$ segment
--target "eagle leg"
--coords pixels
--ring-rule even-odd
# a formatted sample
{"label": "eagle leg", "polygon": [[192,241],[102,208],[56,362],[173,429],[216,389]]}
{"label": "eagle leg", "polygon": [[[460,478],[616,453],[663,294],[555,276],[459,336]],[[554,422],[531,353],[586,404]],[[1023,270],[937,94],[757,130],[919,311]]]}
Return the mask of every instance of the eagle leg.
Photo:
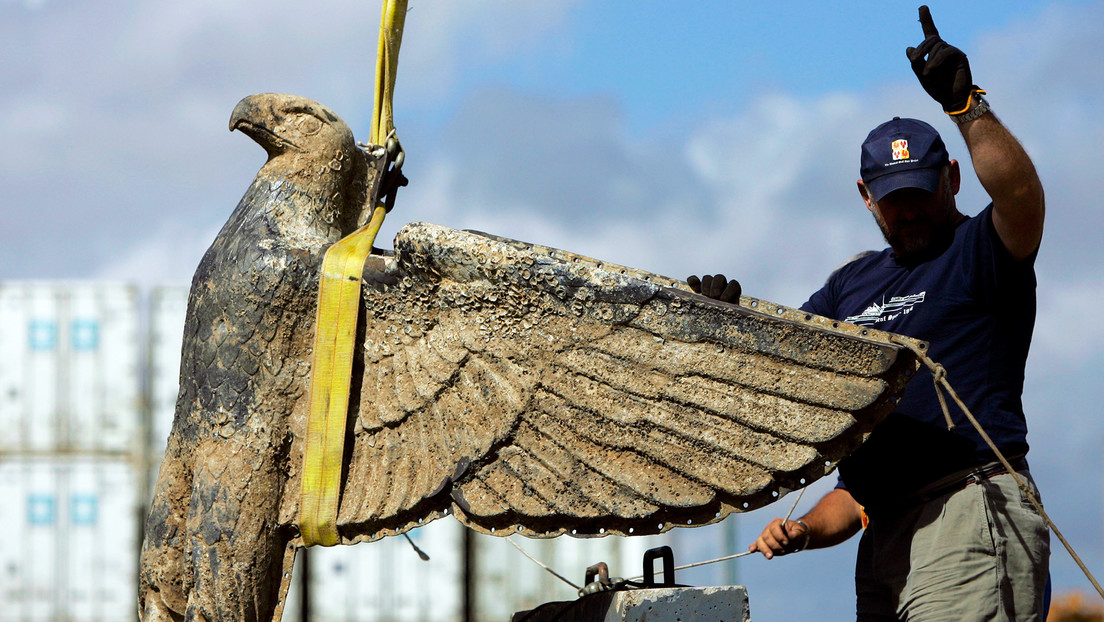
{"label": "eagle leg", "polygon": [[183,587],[182,574],[184,556],[183,543],[191,479],[191,470],[177,434],[169,437],[169,442],[160,471],[145,528],[145,537],[140,555],[139,588],[139,611],[141,619],[146,622],[183,621],[188,597]]}
{"label": "eagle leg", "polygon": [[198,462],[193,483],[186,532],[185,580],[188,585],[186,620],[212,620],[271,621],[280,601],[281,575],[291,533],[278,525],[280,497],[285,479],[271,450],[263,450],[233,442],[211,443]]}

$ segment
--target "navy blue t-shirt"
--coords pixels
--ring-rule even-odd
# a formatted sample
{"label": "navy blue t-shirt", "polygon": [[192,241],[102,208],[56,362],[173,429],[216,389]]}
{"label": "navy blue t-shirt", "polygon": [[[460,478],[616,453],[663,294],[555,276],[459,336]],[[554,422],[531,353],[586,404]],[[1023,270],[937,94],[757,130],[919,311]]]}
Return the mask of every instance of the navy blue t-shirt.
{"label": "navy blue t-shirt", "polygon": [[[823,316],[929,341],[929,356],[947,370],[947,379],[1006,457],[1027,453],[1026,424],[1021,399],[1026,361],[1036,312],[1034,256],[1020,262],[1010,256],[993,228],[991,204],[977,216],[959,223],[949,248],[936,258],[911,267],[898,263],[891,248],[856,260],[839,269],[801,309]],[[859,498],[909,493],[956,470],[994,460],[992,452],[950,398],[947,402],[957,428],[949,433],[928,369],[924,368],[909,384],[894,413],[875,429],[866,443],[840,465],[841,480],[861,504],[877,503],[877,499]]]}

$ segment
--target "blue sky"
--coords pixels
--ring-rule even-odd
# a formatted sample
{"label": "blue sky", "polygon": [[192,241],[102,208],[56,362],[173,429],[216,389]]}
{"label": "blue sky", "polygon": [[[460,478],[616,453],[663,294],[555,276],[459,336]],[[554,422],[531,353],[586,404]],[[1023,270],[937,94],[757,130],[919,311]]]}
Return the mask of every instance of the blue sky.
{"label": "blue sky", "polygon": [[[680,118],[732,113],[760,94],[781,91],[805,97],[873,87],[900,73],[904,48],[919,31],[915,7],[906,3],[827,3],[808,0],[784,3],[784,8],[768,3],[728,2],[671,3],[620,1],[571,3],[556,31],[527,41],[510,55],[471,63],[457,92],[494,83],[553,97],[612,96],[620,105],[627,125],[633,133],[647,133],[668,125],[692,122]],[[1019,2],[930,3],[942,35],[950,41],[967,42],[1012,23],[1033,18],[1050,3],[1031,0]],[[413,101],[410,106],[431,116],[444,114],[448,104],[424,108]],[[416,27],[418,6],[411,13],[411,33]]]}
{"label": "blue sky", "polygon": [[[925,117],[944,133],[953,156],[965,160],[961,210],[973,215],[986,204],[955,128],[914,81],[903,50],[921,40],[914,4],[877,2],[723,2],[412,0],[399,68],[395,115],[411,181],[385,226],[384,238],[405,222],[424,220],[542,243],[674,276],[721,271],[741,279],[748,294],[796,307],[848,256],[884,243],[856,193],[858,145],[871,127],[894,115]],[[306,5],[292,1],[0,0],[0,192],[0,279],[99,278],[183,285],[265,157],[254,143],[225,129],[232,107],[242,96],[261,91],[293,92],[322,101],[342,115],[361,138],[367,134],[379,4],[331,0]],[[976,83],[989,90],[992,107],[1029,148],[1048,191],[1048,221],[1039,262],[1039,316],[1025,391],[1034,472],[1053,516],[1095,571],[1104,575],[1103,451],[1104,331],[1093,312],[1103,306],[1099,146],[1104,139],[1104,1],[930,2],[941,35],[970,54]],[[748,558],[737,563],[757,620],[808,618],[843,621],[852,617],[853,542],[833,550],[771,561]],[[718,528],[680,532],[681,560],[714,556],[723,542]],[[1062,550],[1054,550],[1054,574],[1058,588],[1088,586]],[[745,540],[780,509],[771,507],[736,520]],[[724,576],[705,571],[688,578],[706,584]],[[799,512],[811,505],[820,489],[806,495]]]}

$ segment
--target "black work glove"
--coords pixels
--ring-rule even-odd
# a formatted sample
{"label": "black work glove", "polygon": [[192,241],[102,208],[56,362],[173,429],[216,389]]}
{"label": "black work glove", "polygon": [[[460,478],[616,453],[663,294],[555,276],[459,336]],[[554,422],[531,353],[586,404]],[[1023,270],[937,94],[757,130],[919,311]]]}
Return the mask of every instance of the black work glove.
{"label": "black work glove", "polygon": [[699,279],[696,275],[692,275],[685,280],[694,292],[721,301],[738,305],[742,290],[741,286],[737,280],[728,281],[722,273],[715,275],[705,275]]}
{"label": "black work glove", "polygon": [[918,47],[908,47],[906,53],[914,71],[925,91],[940,104],[948,114],[958,114],[966,111],[970,101],[971,93],[980,90],[973,82],[968,60],[966,54],[942,40],[933,22],[929,8],[925,5],[919,8],[919,16],[925,39]]}

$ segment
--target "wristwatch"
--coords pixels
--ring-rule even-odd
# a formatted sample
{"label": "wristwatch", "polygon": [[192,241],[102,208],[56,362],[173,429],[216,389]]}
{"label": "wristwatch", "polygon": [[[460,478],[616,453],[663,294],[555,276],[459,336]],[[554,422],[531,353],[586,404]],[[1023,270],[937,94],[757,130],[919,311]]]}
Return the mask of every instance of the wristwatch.
{"label": "wristwatch", "polygon": [[795,520],[794,523],[801,525],[804,529],[804,538],[803,542],[790,552],[795,553],[799,552],[805,549],[808,545],[810,540],[811,534],[808,527],[806,523],[801,520]]}
{"label": "wristwatch", "polygon": [[950,115],[951,120],[955,123],[959,125],[972,121],[980,117],[985,113],[991,110],[988,102],[983,96],[983,91],[976,91],[970,96],[976,99],[976,103],[963,113]]}

